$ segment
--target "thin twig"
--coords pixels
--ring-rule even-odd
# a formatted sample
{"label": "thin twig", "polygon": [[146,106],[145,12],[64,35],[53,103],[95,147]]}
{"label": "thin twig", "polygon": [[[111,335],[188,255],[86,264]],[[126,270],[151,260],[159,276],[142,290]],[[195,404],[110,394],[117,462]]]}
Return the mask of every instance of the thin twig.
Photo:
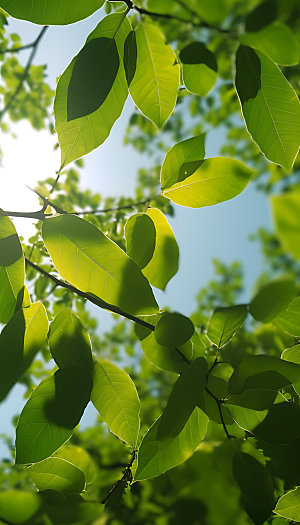
{"label": "thin twig", "polygon": [[29,57],[18,85],[15,91],[9,100],[6,105],[0,113],[0,122],[4,116],[11,106],[19,94],[22,88],[24,81],[25,81],[37,51],[40,41],[44,35],[48,28],[48,26],[44,26],[40,32],[34,43],[32,47],[32,51]]}
{"label": "thin twig", "polygon": [[119,486],[119,485],[123,483],[127,485],[126,486],[132,482],[132,475],[131,468],[136,457],[136,451],[134,451],[133,450],[132,457],[129,463],[125,468],[123,472],[123,475],[120,480],[118,480],[112,488],[107,495],[100,503],[105,504],[107,501],[113,494]]}
{"label": "thin twig", "polygon": [[50,279],[58,286],[62,287],[75,294],[87,300],[102,309],[107,310],[111,312],[119,315],[145,327],[153,331],[155,330],[155,326],[145,321],[122,310],[116,306],[110,304],[88,293],[85,293],[68,283],[57,278],[39,266],[29,260],[30,259],[25,258],[26,265],[31,267],[46,277]]}
{"label": "thin twig", "polygon": [[226,435],[227,439],[229,439],[229,440],[234,438],[234,436],[230,435],[227,429],[224,418],[222,410],[222,407],[223,401],[218,399],[206,386],[205,388],[206,392],[214,399],[217,405],[221,421],[222,425]]}

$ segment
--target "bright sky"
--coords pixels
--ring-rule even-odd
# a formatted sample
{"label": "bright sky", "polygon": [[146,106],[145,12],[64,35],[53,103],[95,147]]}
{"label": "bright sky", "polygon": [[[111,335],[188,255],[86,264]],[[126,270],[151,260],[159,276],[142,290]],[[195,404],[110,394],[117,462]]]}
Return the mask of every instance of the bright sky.
{"label": "bright sky", "polygon": [[[265,196],[255,191],[254,185],[250,184],[243,194],[228,202],[212,207],[195,210],[176,206],[176,217],[170,221],[180,248],[180,271],[169,284],[165,293],[156,292],[160,307],[167,305],[188,315],[195,306],[194,298],[197,291],[213,277],[212,258],[218,258],[228,263],[240,258],[244,266],[247,290],[244,300],[248,300],[254,281],[262,269],[262,261],[257,245],[247,240],[248,235],[256,231],[259,226],[270,226],[269,205]],[[26,189],[25,185],[33,186],[37,180],[54,175],[59,166],[59,153],[52,150],[56,139],[46,131],[34,132],[26,121],[16,125],[14,130],[19,137],[16,141],[5,134],[1,136],[1,147],[4,153],[3,165],[0,169],[0,207],[5,209],[31,211],[38,209],[38,203],[34,194]],[[123,115],[115,125],[109,138],[100,148],[86,157],[82,180],[82,187],[89,187],[103,195],[133,195],[137,168],[151,165],[151,160],[142,158],[132,147],[123,147],[122,140],[133,106],[132,102],[128,102]],[[49,83],[55,87],[55,81],[82,46],[86,37],[96,25],[99,19],[99,12],[87,20],[67,27],[50,28],[41,44],[35,60],[37,64],[48,63]],[[12,410],[19,411],[24,403],[21,396],[22,388],[18,385],[10,395],[7,402],[0,406],[1,432],[12,432],[9,415]],[[10,20],[10,30],[21,35],[23,43],[31,42],[41,29],[33,24]],[[223,132],[216,132],[207,136],[207,156],[217,156]],[[30,221],[21,219],[15,222],[19,234],[27,236],[30,232]],[[102,329],[110,325],[110,313],[100,313],[99,318]],[[0,453],[5,449],[0,446]]]}

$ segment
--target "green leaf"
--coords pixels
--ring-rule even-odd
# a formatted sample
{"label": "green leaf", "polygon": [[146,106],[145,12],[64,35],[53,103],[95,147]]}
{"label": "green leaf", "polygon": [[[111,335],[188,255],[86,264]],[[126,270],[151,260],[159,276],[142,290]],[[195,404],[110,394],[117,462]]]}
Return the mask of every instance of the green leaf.
{"label": "green leaf", "polygon": [[123,61],[124,44],[128,35],[131,30],[130,24],[127,18],[124,19],[124,13],[115,13],[104,18],[90,35],[87,40],[86,45],[96,39],[105,38],[110,39],[114,38],[116,43],[120,60],[120,64],[118,72],[108,95],[102,105],[97,110],[90,114],[83,117],[78,118],[74,121],[68,122],[68,96],[69,86],[77,58],[75,57],[61,77],[58,83],[54,105],[55,121],[55,127],[58,134],[58,138],[61,149],[61,169],[72,161],[77,159],[93,150],[103,143],[109,135],[112,127],[121,114],[128,95],[128,89]]}
{"label": "green leaf", "polygon": [[97,296],[107,303],[112,304],[132,314],[157,312],[157,305],[150,286],[138,267],[114,242],[109,239],[95,226],[84,220],[72,215],[61,215],[44,221],[42,231],[43,239],[54,264],[61,276],[73,285],[83,291]]}
{"label": "green leaf", "polygon": [[13,314],[18,301],[18,295],[23,293],[25,270],[24,256],[20,242],[14,226],[12,222],[7,216],[3,216],[0,209],[0,323],[7,323]]}
{"label": "green leaf", "polygon": [[153,208],[147,210],[147,215],[151,218],[155,226],[156,232],[156,241],[154,253],[152,258],[148,264],[143,270],[143,273],[150,283],[152,285],[160,289],[165,290],[167,284],[178,271],[179,249],[173,232],[164,214],[160,210]]}
{"label": "green leaf", "polygon": [[6,520],[6,522],[16,525],[24,524],[30,522],[38,512],[41,506],[41,502],[38,494],[21,490],[9,489],[11,490],[2,490],[0,494],[0,519]]}
{"label": "green leaf", "polygon": [[13,17],[43,25],[61,25],[70,24],[86,18],[99,9],[103,4],[105,0],[90,0],[87,2],[81,3],[83,2],[76,3],[72,0],[63,0],[63,4],[60,0],[45,0],[42,2],[39,0],[23,0],[21,1],[1,0],[0,5],[7,13]]}
{"label": "green leaf", "polygon": [[211,342],[219,348],[226,344],[242,326],[247,316],[247,305],[238,305],[224,308],[222,307],[215,309],[209,321],[207,329],[207,335]]}
{"label": "green leaf", "polygon": [[103,509],[103,505],[94,501],[91,502],[77,494],[66,496],[55,491],[48,490],[40,493],[43,504],[43,508],[53,524],[58,525],[63,525],[68,524],[72,525],[85,524],[90,524],[102,518]]}
{"label": "green leaf", "polygon": [[161,174],[161,186],[163,190],[171,186],[176,183],[184,180],[195,172],[202,164],[205,154],[205,149],[204,145],[205,137],[205,133],[197,136],[187,139],[176,144],[169,150],[162,165]]}
{"label": "green leaf", "polygon": [[140,403],[134,383],[126,373],[115,365],[104,359],[100,359],[94,362],[93,381],[93,388],[91,396],[91,400],[100,415],[109,428],[115,435],[135,449],[139,432],[140,422],[139,416],[140,410]]}
{"label": "green leaf", "polygon": [[214,205],[221,202],[231,199],[239,194],[244,190],[250,179],[253,173],[247,166],[240,161],[223,157],[217,157],[206,159],[201,163],[200,167],[189,176],[182,181],[176,183],[162,191],[163,195],[175,203],[184,206],[195,208]]}
{"label": "green leaf", "polygon": [[136,105],[144,115],[156,124],[159,128],[163,126],[170,116],[175,106],[179,87],[180,75],[180,69],[178,64],[176,64],[176,55],[170,46],[166,44],[164,35],[160,31],[155,25],[148,23],[140,23],[136,30],[137,58],[136,71],[130,86],[130,93]]}
{"label": "green leaf", "polygon": [[236,405],[240,407],[247,408],[257,411],[261,411],[270,408],[273,404],[277,394],[276,390],[269,390],[265,388],[258,388],[254,390],[244,390],[241,394],[237,395],[231,395],[226,399],[226,403],[232,405]]}
{"label": "green leaf", "polygon": [[92,388],[92,379],[90,371],[85,368],[68,368],[63,370],[59,370],[53,375],[43,380],[33,392],[22,411],[18,423],[16,431],[16,463],[25,464],[38,462],[50,456],[70,438],[74,429],[78,424],[89,401]]}
{"label": "green leaf", "polygon": [[293,166],[300,144],[300,103],[296,93],[275,64],[265,55],[246,46],[241,45],[238,49],[236,57],[236,88],[240,101],[243,114],[249,133],[267,159],[289,169]]}
{"label": "green leaf", "polygon": [[257,320],[266,323],[273,320],[278,314],[287,308],[292,299],[295,297],[297,291],[294,280],[289,279],[279,279],[263,286],[251,301],[249,309],[252,316]]}
{"label": "green leaf", "polygon": [[271,475],[265,466],[250,455],[243,452],[237,452],[233,458],[233,473],[242,493],[242,504],[248,514],[256,525],[262,525],[268,518],[272,512],[275,504],[274,493],[274,489]]}
{"label": "green leaf", "polygon": [[84,46],[75,59],[68,90],[67,105],[67,122],[89,115],[101,107],[110,92],[116,78],[119,69],[120,61],[115,38],[101,37],[92,39]]}
{"label": "green leaf", "polygon": [[160,418],[156,436],[158,440],[169,438],[174,438],[181,433],[189,418],[197,405],[201,403],[206,384],[208,369],[207,361],[202,356],[194,361],[182,371],[181,375],[175,384],[170,395],[166,408]]}
{"label": "green leaf", "polygon": [[157,437],[160,419],[155,422],[144,437],[139,450],[138,459],[138,465],[135,477],[135,481],[156,477],[187,460],[194,452],[203,439],[206,433],[208,422],[208,417],[198,408],[195,409],[180,434],[174,438],[159,440]]}
{"label": "green leaf", "polygon": [[277,13],[277,7],[273,0],[266,0],[261,3],[252,11],[246,16],[245,24],[245,28],[247,32],[255,32],[267,26],[276,19]]}
{"label": "green leaf", "polygon": [[246,389],[251,389],[264,388],[268,390],[277,390],[285,386],[292,384],[296,384],[300,382],[300,365],[285,361],[272,356],[261,355],[248,356],[238,365],[231,377],[228,384],[229,393],[234,394],[240,394]]}
{"label": "green leaf", "polygon": [[125,41],[124,48],[124,57],[123,59],[125,72],[128,86],[130,85],[135,74],[137,61],[137,47],[135,31],[131,31],[128,35]]}
{"label": "green leaf", "polygon": [[[300,345],[295,345],[295,346],[288,348],[284,350],[281,356],[281,359],[294,363],[299,364],[300,366]],[[299,396],[300,396],[300,381],[298,384],[296,383],[293,384],[294,389],[295,389]]]}
{"label": "green leaf", "polygon": [[248,33],[242,36],[240,39],[243,44],[255,48],[263,53],[276,63],[281,65],[290,66],[298,64],[299,60],[299,46],[296,38],[290,28],[286,24],[276,21],[256,32]]}
{"label": "green leaf", "polygon": [[48,490],[53,490],[67,495],[75,493],[79,493],[83,491],[85,486],[85,477],[82,471],[68,461],[57,457],[50,457],[43,461],[35,464],[27,468],[26,470],[37,487],[39,491]]}
{"label": "green leaf", "polygon": [[281,312],[279,316],[272,320],[273,325],[277,328],[295,337],[300,337],[300,298],[296,296],[290,303],[285,311]]}
{"label": "green leaf", "polygon": [[188,341],[192,336],[194,332],[194,326],[191,320],[179,313],[175,312],[165,312],[160,318],[155,328],[154,335],[155,338],[158,343],[163,346],[173,347],[177,347],[182,345]]}
{"label": "green leaf", "polygon": [[65,460],[73,465],[75,465],[79,470],[83,472],[87,485],[91,484],[95,479],[98,473],[97,467],[90,454],[84,449],[82,447],[71,445],[67,443],[67,444],[60,448],[54,455],[54,457],[60,458]]}
{"label": "green leaf", "polygon": [[80,321],[69,309],[63,309],[55,318],[50,327],[49,342],[51,353],[56,363],[60,369],[71,367],[92,366],[91,342],[87,331],[85,330]]}
{"label": "green leaf", "polygon": [[126,223],[125,227],[126,251],[129,257],[142,269],[150,262],[154,252],[156,239],[156,231],[154,223],[150,216],[144,213],[139,213],[130,216]]}
{"label": "green leaf", "polygon": [[210,92],[216,81],[218,68],[215,54],[210,51],[202,42],[193,42],[181,50],[179,55],[182,65],[182,70],[183,78],[186,89],[195,94],[204,97]]}
{"label": "green leaf", "polygon": [[0,338],[0,399],[4,398],[15,383],[19,380],[30,365],[36,355],[42,348],[47,338],[48,326],[48,320],[45,308],[42,303],[37,302],[24,309],[18,311],[10,320],[1,333]]}
{"label": "green leaf", "polygon": [[296,191],[295,191],[281,195],[272,196],[271,200],[275,230],[284,248],[296,259],[300,259],[300,220],[299,216],[300,196],[300,192]]}
{"label": "green leaf", "polygon": [[253,434],[261,439],[265,442],[275,444],[287,444],[291,443],[300,436],[300,407],[295,404],[286,401],[281,403],[277,403],[270,408],[266,416],[253,430]]}
{"label": "green leaf", "polygon": [[295,489],[288,492],[281,497],[278,502],[274,510],[274,513],[293,521],[300,522],[300,487],[296,487]]}
{"label": "green leaf", "polygon": [[235,405],[226,404],[226,407],[229,411],[235,422],[244,430],[256,435],[255,433],[255,429],[266,417],[268,413],[268,410],[259,411]]}

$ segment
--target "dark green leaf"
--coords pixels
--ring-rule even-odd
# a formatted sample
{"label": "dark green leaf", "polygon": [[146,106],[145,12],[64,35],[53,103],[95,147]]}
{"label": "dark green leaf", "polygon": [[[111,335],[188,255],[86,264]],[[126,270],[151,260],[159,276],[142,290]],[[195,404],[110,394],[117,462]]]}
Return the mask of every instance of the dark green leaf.
{"label": "dark green leaf", "polygon": [[131,31],[128,35],[125,41],[124,48],[124,59],[123,57],[125,71],[128,87],[129,87],[135,74],[137,61],[137,49],[136,36],[134,31]]}
{"label": "dark green leaf", "polygon": [[155,338],[157,342],[161,345],[171,347],[175,347],[180,346],[187,342],[190,339],[194,332],[194,326],[191,320],[179,313],[175,312],[165,312],[159,320],[156,326],[154,333]]}

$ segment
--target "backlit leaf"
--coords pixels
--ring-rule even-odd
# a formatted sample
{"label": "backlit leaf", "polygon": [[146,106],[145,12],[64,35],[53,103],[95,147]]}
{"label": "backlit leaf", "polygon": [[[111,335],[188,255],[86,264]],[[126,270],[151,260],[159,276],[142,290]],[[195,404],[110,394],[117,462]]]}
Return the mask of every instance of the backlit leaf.
{"label": "backlit leaf", "polygon": [[221,347],[228,342],[241,327],[246,319],[247,313],[247,305],[238,305],[224,308],[220,307],[214,311],[209,321],[207,331],[207,336],[217,347]]}
{"label": "backlit leaf", "polygon": [[271,200],[273,215],[275,226],[275,230],[285,249],[294,257],[298,260],[300,257],[300,219],[299,215],[300,199],[300,192],[296,191],[287,193],[280,195],[273,196]]}
{"label": "backlit leaf", "polygon": [[102,232],[89,222],[72,215],[61,215],[44,221],[42,231],[43,239],[55,266],[63,278],[79,289],[87,293],[93,294],[110,304],[117,306],[129,313],[135,314],[140,313],[152,313],[158,309],[150,286],[138,267],[116,244],[105,236]]}
{"label": "backlit leaf", "polygon": [[72,0],[64,0],[63,3],[59,0],[43,0],[43,3],[39,0],[21,0],[23,1],[0,0],[0,7],[3,9],[13,17],[43,25],[61,25],[73,23],[88,17],[102,6],[105,0],[90,0],[87,2],[79,2],[77,3]]}
{"label": "backlit leaf", "polygon": [[64,444],[71,436],[75,427],[77,426],[90,399],[92,384],[92,377],[90,371],[85,368],[68,368],[63,370],[59,370],[53,375],[43,380],[33,392],[22,411],[18,423],[16,433],[16,463],[26,464],[38,462],[48,457]]}
{"label": "backlit leaf", "polygon": [[195,172],[202,164],[205,154],[204,142],[205,140],[205,133],[197,136],[184,140],[174,145],[168,152],[163,163],[161,171],[161,186],[163,190],[171,186],[176,183],[184,180]]}
{"label": "backlit leaf", "polygon": [[79,319],[68,309],[64,309],[55,317],[50,326],[49,341],[51,353],[55,361],[60,369],[71,367],[92,366],[92,361],[91,344],[89,336],[87,332],[82,325]]}
{"label": "backlit leaf", "polygon": [[274,510],[274,513],[293,521],[299,522],[300,518],[300,487],[296,487],[295,489],[288,492],[281,497],[278,502]]}
{"label": "backlit leaf", "polygon": [[300,145],[300,103],[296,93],[275,64],[265,55],[246,46],[241,45],[238,49],[236,57],[236,88],[240,101],[243,114],[249,133],[267,158],[271,161],[287,168],[292,167]]}
{"label": "backlit leaf", "polygon": [[68,90],[67,107],[67,120],[68,122],[78,118],[84,117],[92,113],[101,107],[110,92],[116,78],[119,68],[120,61],[115,38],[101,37],[89,40],[76,57],[72,71],[71,77]]}
{"label": "backlit leaf", "polygon": [[37,487],[39,491],[48,490],[53,490],[65,494],[65,495],[82,492],[85,486],[85,478],[83,472],[66,460],[56,457],[49,457],[43,461],[35,464],[27,468],[29,475]]}
{"label": "backlit leaf", "polygon": [[150,262],[155,248],[156,236],[156,231],[154,223],[150,216],[144,213],[140,213],[130,216],[126,223],[125,227],[126,251],[129,257],[142,269]]}
{"label": "backlit leaf", "polygon": [[280,313],[280,315],[271,321],[275,327],[291,335],[296,337],[300,337],[300,298],[296,297],[288,305],[287,309]]}
{"label": "backlit leaf", "polygon": [[180,76],[180,69],[178,64],[176,64],[176,55],[170,46],[166,44],[164,35],[160,31],[155,25],[148,23],[140,23],[135,31],[137,48],[137,61],[135,74],[130,86],[130,93],[134,102],[144,115],[155,123],[158,127],[162,127],[170,116],[175,106],[178,92]]}
{"label": "backlit leaf", "polygon": [[7,216],[3,216],[0,209],[0,323],[7,323],[11,317],[15,309],[17,303],[18,295],[22,293],[24,284],[25,268],[23,252],[19,239],[12,221]]}
{"label": "backlit leaf", "polygon": [[205,436],[208,422],[208,417],[198,408],[195,409],[180,434],[174,438],[159,440],[157,436],[160,420],[160,418],[154,423],[144,437],[139,450],[138,459],[138,465],[135,477],[135,481],[156,477],[187,460],[194,452]]}
{"label": "backlit leaf", "polygon": [[296,287],[294,281],[287,279],[279,279],[263,286],[251,301],[249,309],[250,313],[256,320],[267,323],[276,317],[281,312],[287,308],[289,304],[296,294]]}
{"label": "backlit leaf", "polygon": [[19,380],[30,365],[36,355],[42,348],[46,340],[48,329],[48,320],[45,308],[41,302],[37,302],[24,309],[17,311],[10,320],[1,333],[0,338],[0,399],[4,398],[15,383]]}
{"label": "backlit leaf", "polygon": [[240,161],[223,157],[216,157],[203,160],[200,166],[189,176],[182,181],[173,184],[169,187],[163,190],[163,195],[175,203],[184,206],[196,208],[213,205],[231,199],[241,193],[246,187],[253,172],[244,164]]}
{"label": "backlit leaf", "polygon": [[207,95],[214,85],[216,81],[218,68],[215,55],[201,42],[193,42],[180,51],[180,58],[182,65],[182,71],[185,87],[191,92],[203,97]]}
{"label": "backlit leaf", "polygon": [[9,489],[11,490],[2,490],[0,494],[0,519],[6,520],[6,523],[10,523],[16,525],[21,525],[30,522],[30,520],[34,520],[35,515],[37,514],[41,506],[41,502],[38,494],[22,490]]}
{"label": "backlit leaf", "polygon": [[127,443],[134,449],[137,441],[140,423],[139,415],[140,409],[140,403],[134,383],[126,373],[115,365],[104,359],[100,359],[94,362],[93,379],[93,388],[91,396],[91,400],[109,429],[121,439]]}
{"label": "backlit leaf", "polygon": [[152,285],[160,289],[164,290],[170,279],[178,272],[179,249],[173,232],[165,216],[159,209],[151,208],[147,210],[147,214],[152,220],[155,226],[156,234],[156,242],[153,256],[147,266],[143,269],[143,273],[151,284]]}
{"label": "backlit leaf", "polygon": [[116,13],[103,18],[96,28],[89,36],[86,43],[90,46],[89,42],[91,42],[95,39],[115,39],[120,59],[120,63],[117,75],[108,95],[103,103],[97,110],[90,114],[76,119],[68,123],[68,93],[69,87],[76,60],[76,56],[61,77],[58,83],[54,105],[55,121],[55,125],[61,150],[61,169],[72,161],[77,159],[93,150],[105,141],[108,136],[115,121],[119,118],[128,95],[128,88],[123,63],[124,43],[131,29],[130,23],[126,17],[120,26],[121,21],[124,17],[124,13]]}

